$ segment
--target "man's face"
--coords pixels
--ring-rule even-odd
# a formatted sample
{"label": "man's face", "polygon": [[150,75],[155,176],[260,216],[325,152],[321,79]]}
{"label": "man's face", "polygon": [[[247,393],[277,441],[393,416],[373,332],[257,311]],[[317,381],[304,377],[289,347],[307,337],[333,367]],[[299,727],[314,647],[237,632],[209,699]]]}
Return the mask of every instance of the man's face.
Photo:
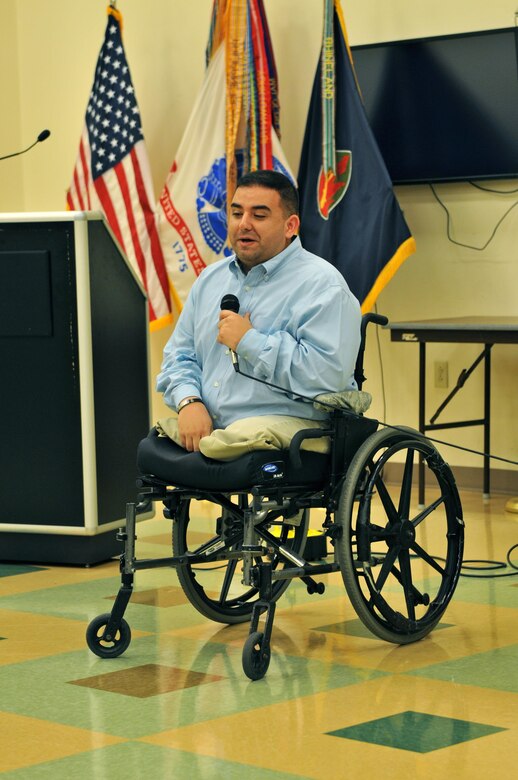
{"label": "man's face", "polygon": [[279,193],[275,190],[259,186],[238,187],[231,204],[229,219],[229,240],[238,259],[247,270],[270,259],[285,249],[297,231],[300,219],[294,214],[288,216],[282,204]]}

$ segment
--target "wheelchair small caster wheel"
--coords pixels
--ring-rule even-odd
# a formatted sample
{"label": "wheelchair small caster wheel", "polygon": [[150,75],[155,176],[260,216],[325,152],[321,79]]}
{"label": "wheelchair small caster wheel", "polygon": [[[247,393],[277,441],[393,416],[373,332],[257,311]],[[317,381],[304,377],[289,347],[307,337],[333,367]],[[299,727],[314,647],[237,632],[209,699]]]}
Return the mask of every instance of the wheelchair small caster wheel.
{"label": "wheelchair small caster wheel", "polygon": [[104,636],[106,627],[111,617],[110,613],[105,613],[93,619],[87,627],[86,635],[86,639],[89,649],[95,654],[101,658],[114,658],[119,656],[125,652],[131,641],[131,631],[127,622],[123,618],[115,635],[108,638]]}
{"label": "wheelchair small caster wheel", "polygon": [[242,659],[243,669],[245,673],[250,680],[257,680],[262,679],[265,675],[269,666],[271,654],[269,645],[262,648],[264,633],[255,631],[248,636],[243,648]]}

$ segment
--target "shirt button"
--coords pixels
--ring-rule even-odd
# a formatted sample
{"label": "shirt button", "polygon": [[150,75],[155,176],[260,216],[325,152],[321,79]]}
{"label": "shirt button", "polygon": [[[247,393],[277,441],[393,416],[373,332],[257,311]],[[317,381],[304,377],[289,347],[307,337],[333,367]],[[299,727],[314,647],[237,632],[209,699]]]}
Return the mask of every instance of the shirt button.
{"label": "shirt button", "polygon": [[213,385],[215,387],[219,387],[219,382],[217,381],[215,381]]}
{"label": "shirt button", "polygon": [[245,290],[246,292],[250,291],[250,287],[248,284],[246,287],[245,285]]}

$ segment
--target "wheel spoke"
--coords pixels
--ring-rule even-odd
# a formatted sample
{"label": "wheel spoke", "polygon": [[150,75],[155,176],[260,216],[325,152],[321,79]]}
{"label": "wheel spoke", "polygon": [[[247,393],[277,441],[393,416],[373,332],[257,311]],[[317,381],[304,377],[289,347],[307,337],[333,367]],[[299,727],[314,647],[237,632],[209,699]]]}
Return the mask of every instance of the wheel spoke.
{"label": "wheel spoke", "polygon": [[378,494],[385,510],[386,514],[390,524],[395,524],[398,520],[398,512],[386,487],[381,476],[376,479],[375,484],[378,491]]}
{"label": "wheel spoke", "polygon": [[445,496],[441,495],[441,496],[421,511],[411,520],[415,528],[434,511],[442,504],[445,502]]}
{"label": "wheel spoke", "polygon": [[414,594],[414,589],[412,581],[412,576],[409,553],[407,549],[402,549],[399,556],[402,585],[404,592],[409,619],[415,621],[415,606],[413,594]]}
{"label": "wheel spoke", "polygon": [[[206,549],[210,548],[215,544],[221,541],[222,537],[219,535],[215,535],[210,540],[203,542],[200,546],[188,551],[193,555],[203,555]],[[210,556],[207,556],[207,560],[210,560]]]}
{"label": "wheel spoke", "polygon": [[411,546],[412,551],[414,552],[427,563],[439,573],[444,576],[445,572],[445,568],[441,567],[439,563],[425,550],[415,541]]}
{"label": "wheel spoke", "polygon": [[385,557],[380,571],[375,583],[376,589],[380,592],[382,588],[391,572],[396,559],[397,559],[399,548],[395,546],[388,551]]}
{"label": "wheel spoke", "polygon": [[410,503],[412,486],[412,482],[414,463],[414,450],[409,449],[407,453],[402,482],[401,489],[398,513],[400,518],[409,518],[410,510]]}
{"label": "wheel spoke", "polygon": [[226,569],[220,593],[219,600],[220,604],[224,603],[227,599],[228,594],[231,586],[232,581],[238,561],[238,559],[236,558],[230,560]]}

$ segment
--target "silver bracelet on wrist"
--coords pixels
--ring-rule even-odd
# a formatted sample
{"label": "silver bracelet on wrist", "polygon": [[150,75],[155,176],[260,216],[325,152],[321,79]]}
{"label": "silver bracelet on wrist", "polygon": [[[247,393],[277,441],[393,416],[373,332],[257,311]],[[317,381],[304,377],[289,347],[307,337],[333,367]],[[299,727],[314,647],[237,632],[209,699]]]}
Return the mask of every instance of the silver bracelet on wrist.
{"label": "silver bracelet on wrist", "polygon": [[197,397],[191,397],[193,398],[188,398],[181,401],[178,406],[177,409],[177,413],[178,413],[185,407],[190,404],[195,403],[203,403],[202,399]]}

